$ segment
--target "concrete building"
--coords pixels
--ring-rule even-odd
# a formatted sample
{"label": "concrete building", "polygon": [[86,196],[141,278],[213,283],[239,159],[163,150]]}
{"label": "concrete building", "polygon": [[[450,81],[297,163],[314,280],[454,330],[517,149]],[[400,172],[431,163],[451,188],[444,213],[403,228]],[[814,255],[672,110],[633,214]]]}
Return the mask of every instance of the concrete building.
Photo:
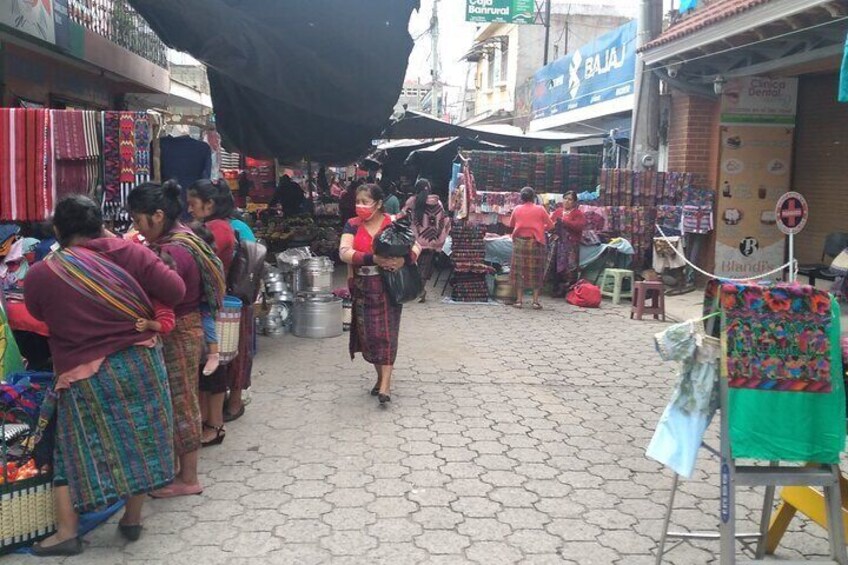
{"label": "concrete building", "polygon": [[715,190],[718,204],[713,259],[708,266],[721,276],[743,277],[764,273],[786,261],[784,236],[776,229],[776,202],[788,189],[802,193],[810,207],[807,225],[795,238],[796,256],[802,263],[819,263],[828,234],[847,231],[848,193],[844,179],[848,170],[848,105],[837,102],[840,66],[848,24],[848,4],[824,0],[737,0],[733,2],[702,2],[691,12],[674,17],[667,29],[641,52],[646,64],[663,78],[668,104],[661,128],[668,154],[668,170],[695,173],[701,185]]}
{"label": "concrete building", "polygon": [[395,116],[403,113],[405,104],[409,111],[424,111],[424,105],[425,99],[429,97],[432,89],[432,85],[422,83],[418,80],[405,80],[400,96],[394,110]]}
{"label": "concrete building", "polygon": [[[530,116],[527,100],[534,73],[544,65],[545,26],[493,23],[481,28],[470,51],[465,55],[465,59],[473,65],[470,74],[474,82],[468,85],[464,124],[506,123],[527,128]],[[552,6],[551,26],[548,59],[552,61],[605,33],[620,26],[629,19],[620,9],[612,6],[578,4],[555,2]]]}
{"label": "concrete building", "polygon": [[170,90],[167,49],[142,18],[123,1],[113,0],[91,3],[78,1],[66,2],[34,2],[23,0],[8,0],[0,12],[0,105],[7,106],[33,105],[55,108],[111,109],[124,107],[127,93],[168,94]]}

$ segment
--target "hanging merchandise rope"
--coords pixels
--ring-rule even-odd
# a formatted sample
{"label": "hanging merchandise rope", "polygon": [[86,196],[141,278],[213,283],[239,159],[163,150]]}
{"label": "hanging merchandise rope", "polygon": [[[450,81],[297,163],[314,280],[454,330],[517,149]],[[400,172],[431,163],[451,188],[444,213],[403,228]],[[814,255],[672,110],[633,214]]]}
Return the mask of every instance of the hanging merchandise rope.
{"label": "hanging merchandise rope", "polygon": [[728,282],[747,282],[766,278],[774,274],[782,273],[785,270],[791,268],[796,276],[798,271],[797,260],[791,261],[777,268],[765,273],[759,275],[743,278],[733,279],[735,278],[722,277],[704,270],[695,265],[690,261],[678,250],[676,246],[663,231],[659,225],[654,225],[661,235],[661,239],[665,241],[674,252],[679,257],[690,267],[696,271],[712,279],[717,279]]}

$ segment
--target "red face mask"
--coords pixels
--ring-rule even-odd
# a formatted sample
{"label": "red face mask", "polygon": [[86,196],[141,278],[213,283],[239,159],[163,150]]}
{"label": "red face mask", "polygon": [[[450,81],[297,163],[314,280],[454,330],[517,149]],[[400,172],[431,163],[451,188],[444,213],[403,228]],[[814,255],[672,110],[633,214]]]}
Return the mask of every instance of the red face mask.
{"label": "red face mask", "polygon": [[371,219],[374,215],[376,211],[374,206],[356,205],[356,213],[359,218],[364,221]]}

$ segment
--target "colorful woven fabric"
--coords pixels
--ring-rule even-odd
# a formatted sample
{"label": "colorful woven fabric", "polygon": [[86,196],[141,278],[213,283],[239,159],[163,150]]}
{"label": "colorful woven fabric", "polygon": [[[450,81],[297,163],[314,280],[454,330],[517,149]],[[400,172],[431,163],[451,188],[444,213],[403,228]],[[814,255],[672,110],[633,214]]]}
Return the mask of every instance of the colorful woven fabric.
{"label": "colorful woven fabric", "polygon": [[238,351],[236,356],[226,367],[227,381],[229,390],[245,390],[251,386],[251,380],[254,352],[255,330],[255,322],[253,312],[253,305],[245,305],[242,309],[240,321]]}
{"label": "colorful woven fabric", "polygon": [[176,328],[163,338],[164,348],[164,356],[173,406],[174,422],[174,450],[177,456],[183,455],[201,449],[201,421],[199,401],[199,369],[202,353],[203,331],[199,312],[177,318]]}
{"label": "colorful woven fabric", "polygon": [[600,165],[599,157],[594,155],[565,154],[557,153],[528,153],[506,152],[472,151],[468,155],[475,177],[478,190],[494,192],[517,192],[524,186],[529,185],[535,188],[538,193],[563,193],[569,190],[580,192],[587,190],[594,190],[597,184]]}
{"label": "colorful woven fabric", "polygon": [[145,292],[134,278],[121,267],[105,258],[96,252],[80,247],[71,247],[52,253],[44,260],[53,272],[74,290],[94,302],[107,305],[114,311],[132,321],[140,319],[152,319],[153,307]]}
{"label": "colorful woven fabric", "polygon": [[539,289],[544,285],[545,270],[547,255],[547,248],[532,238],[513,238],[513,254],[510,274],[513,286],[522,288]]}
{"label": "colorful woven fabric", "polygon": [[179,245],[188,251],[194,259],[201,274],[204,292],[204,297],[212,316],[216,316],[221,306],[226,290],[226,281],[224,276],[223,265],[212,249],[202,240],[189,230],[178,229],[170,232],[156,242],[154,247],[159,248],[168,245]]}
{"label": "colorful woven fabric", "polygon": [[104,145],[103,152],[105,201],[113,201],[120,198],[121,169],[120,112],[103,112]]}
{"label": "colorful woven fabric", "polygon": [[727,334],[727,369],[730,387],[777,391],[826,393],[832,390],[829,340],[831,299],[828,293],[804,286],[780,286],[772,288],[750,285],[724,284],[721,289],[721,303],[726,319],[725,330]]}
{"label": "colorful woven fabric", "polygon": [[353,295],[353,314],[349,349],[352,360],[359,351],[367,362],[377,365],[394,365],[396,361],[402,306],[393,304],[384,288],[382,276],[355,276],[354,280]]}
{"label": "colorful woven fabric", "polygon": [[23,362],[18,347],[4,311],[0,308],[0,381],[4,380],[6,376],[12,373],[23,370]]}
{"label": "colorful woven fabric", "polygon": [[56,189],[58,198],[71,194],[92,194],[99,179],[99,133],[97,122],[98,112],[65,110],[52,110],[51,114],[54,125],[53,137],[56,149]]}
{"label": "colorful woven fabric", "polygon": [[52,213],[55,197],[55,160],[51,117],[48,110],[40,109],[16,109],[0,108],[0,220],[13,221],[40,221],[45,219]]}
{"label": "colorful woven fabric", "polygon": [[826,293],[803,285],[780,285],[773,287],[725,284],[721,288],[723,356],[721,370],[729,385],[729,421],[733,457],[837,464],[845,443],[845,401],[841,354],[839,347],[839,305]]}
{"label": "colorful woven fabric", "polygon": [[161,350],[135,346],[108,356],[94,377],[74,383],[60,395],[58,403],[54,465],[54,480],[58,485],[67,482],[75,509],[79,512],[98,510],[131,496],[147,493],[170,483],[174,477],[173,424],[171,402]]}
{"label": "colorful woven fabric", "polygon": [[134,183],[135,179],[136,163],[135,159],[136,155],[135,132],[135,117],[132,113],[124,112],[119,115],[119,149],[121,162],[120,163],[120,172],[119,181],[122,183]]}

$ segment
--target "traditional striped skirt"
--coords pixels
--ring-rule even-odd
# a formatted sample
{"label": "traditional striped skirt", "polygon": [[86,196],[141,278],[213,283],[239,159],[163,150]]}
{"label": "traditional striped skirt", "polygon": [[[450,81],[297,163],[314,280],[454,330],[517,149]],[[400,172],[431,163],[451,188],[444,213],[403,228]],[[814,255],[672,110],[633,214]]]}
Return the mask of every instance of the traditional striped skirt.
{"label": "traditional striped skirt", "polygon": [[397,353],[402,306],[393,304],[384,288],[381,276],[356,276],[354,280],[353,293],[353,315],[350,336],[350,352],[352,360],[359,351],[367,362],[377,365],[394,365]]}
{"label": "traditional striped skirt", "polygon": [[513,241],[513,250],[511,270],[511,279],[513,286],[530,289],[541,289],[544,284],[547,250],[545,246],[539,243],[533,238],[525,238],[515,237]]}
{"label": "traditional striped skirt", "polygon": [[75,509],[79,512],[98,510],[132,496],[147,493],[173,482],[174,464],[172,406],[166,371],[161,349],[134,346],[108,356],[97,373],[90,378],[74,382],[60,394],[57,410],[56,443],[54,457],[54,479],[57,485],[68,484]]}
{"label": "traditional striped skirt", "polygon": [[174,448],[177,457],[201,449],[201,420],[199,400],[199,370],[203,345],[203,331],[199,312],[177,318],[175,329],[164,338],[164,354],[173,405],[174,423]]}
{"label": "traditional striped skirt", "polygon": [[239,333],[238,355],[226,366],[228,389],[233,390],[245,390],[251,386],[251,377],[254,353],[255,331],[255,321],[253,304],[242,306]]}

